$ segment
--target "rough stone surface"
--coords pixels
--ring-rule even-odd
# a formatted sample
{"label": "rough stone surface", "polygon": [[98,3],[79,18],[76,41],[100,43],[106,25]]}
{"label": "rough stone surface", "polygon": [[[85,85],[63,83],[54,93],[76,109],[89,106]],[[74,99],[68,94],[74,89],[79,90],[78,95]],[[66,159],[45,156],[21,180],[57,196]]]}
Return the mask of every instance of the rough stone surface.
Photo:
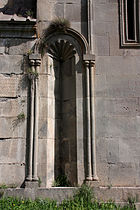
{"label": "rough stone surface", "polygon": [[[63,188],[59,188],[53,187],[55,188],[50,188],[42,189],[44,188],[34,189],[29,188],[21,189],[21,188],[1,190],[0,192],[4,192],[4,196],[7,197],[11,196],[21,198],[29,198],[33,199],[38,198],[42,198],[44,199],[49,198],[55,200],[59,201],[57,202],[62,202],[63,200],[68,199],[74,195],[77,190],[77,188],[71,188],[73,187],[67,188],[69,187]],[[137,209],[139,209],[140,207],[140,198],[139,196],[140,192],[140,188],[138,187],[134,188],[120,187],[110,187],[112,188],[106,187],[95,187],[93,190],[95,197],[101,200],[102,201],[108,201],[111,197],[111,200],[115,201],[116,203],[121,205],[125,205],[130,197],[131,196],[136,199],[137,199],[136,204]]]}
{"label": "rough stone surface", "polygon": [[[38,175],[42,182],[41,187],[51,186],[55,178],[63,171],[74,185],[76,182],[81,184],[85,179],[87,164],[87,149],[86,128],[87,124],[86,117],[87,112],[86,105],[86,85],[85,68],[82,60],[95,60],[95,70],[94,74],[95,92],[95,117],[94,115],[95,124],[97,174],[99,178],[99,186],[140,186],[140,146],[139,142],[140,134],[140,72],[139,68],[140,64],[140,50],[135,48],[120,48],[119,11],[118,0],[94,0],[90,8],[93,12],[93,19],[91,23],[92,52],[83,57],[77,41],[69,37],[69,41],[73,44],[76,51],[76,55],[63,64],[52,59],[47,53],[47,46],[44,56],[37,58],[41,59],[41,67],[38,69],[39,77],[38,81],[39,85],[39,119],[38,124],[39,128],[38,157],[37,168],[38,166]],[[0,39],[0,155],[0,184],[5,183],[11,184],[16,183],[19,187],[24,182],[26,174],[25,173],[28,160],[30,129],[30,103],[31,99],[30,92],[30,87],[31,83],[27,78],[28,70],[31,70],[28,60],[28,56],[32,59],[36,59],[33,54],[34,46],[36,39],[31,36],[26,38],[25,34],[32,34],[30,25],[32,21],[25,22],[25,18],[19,18],[20,25],[16,26],[13,33],[8,26],[3,29],[6,36]],[[76,30],[87,38],[88,37],[87,2],[83,0],[57,0],[49,1],[43,0],[37,2],[37,34],[38,38],[41,36],[42,32],[49,24],[51,20],[58,16],[69,20],[72,28]],[[109,190],[108,188],[101,188],[97,190],[97,197],[103,196],[106,199],[115,198],[117,203],[130,192],[134,193],[135,189],[126,189],[114,188]],[[8,2],[4,0],[0,2],[0,18],[2,21],[6,17],[7,21],[11,19],[11,15],[17,14],[14,7],[7,12],[8,4],[4,14],[3,8]],[[15,195],[22,192],[25,196],[34,198],[41,193],[42,197],[49,196],[44,189],[36,192],[32,189],[14,191]],[[19,117],[23,113],[26,115],[24,120]],[[66,39],[64,34],[57,39]],[[28,1],[29,9],[33,1]],[[51,41],[56,41],[56,35]],[[60,194],[57,188],[57,192],[54,190],[56,194]],[[13,192],[8,190],[7,195]],[[136,189],[139,195],[139,188]],[[60,200],[62,196],[57,196]],[[19,38],[15,38],[17,34]],[[8,176],[9,173],[13,175]]]}

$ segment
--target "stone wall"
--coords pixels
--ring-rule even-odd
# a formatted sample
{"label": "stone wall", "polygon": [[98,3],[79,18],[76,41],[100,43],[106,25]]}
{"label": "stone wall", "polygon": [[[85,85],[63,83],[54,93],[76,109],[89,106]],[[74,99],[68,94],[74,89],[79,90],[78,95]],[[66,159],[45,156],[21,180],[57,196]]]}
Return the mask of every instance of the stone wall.
{"label": "stone wall", "polygon": [[14,38],[10,37],[10,32],[9,34],[9,38],[0,38],[0,154],[0,184],[15,185],[21,186],[25,179],[25,170],[26,148],[27,144],[26,140],[27,120],[27,104],[29,99],[27,94],[28,86],[28,80],[24,74],[27,69],[26,60],[27,53],[28,53],[34,44],[34,40],[30,39]]}
{"label": "stone wall", "polygon": [[140,121],[139,117],[140,113],[139,103],[140,97],[140,86],[139,67],[140,63],[139,59],[140,53],[139,49],[132,48],[130,49],[120,48],[119,35],[119,17],[118,0],[111,1],[107,0],[94,0],[94,42],[95,46],[94,50],[96,58],[96,75],[95,79],[96,87],[95,91],[96,97],[96,131],[97,153],[97,172],[101,185],[126,186],[138,186],[140,183],[140,169],[139,165],[140,161],[139,154],[140,147],[139,140],[140,135],[139,130]]}
{"label": "stone wall", "polygon": [[85,0],[73,0],[67,1],[69,0],[63,1],[65,0],[58,0],[52,1],[41,0],[43,1],[38,1],[37,15],[38,23],[39,23],[38,27],[39,35],[42,31],[42,29],[46,28],[51,20],[56,19],[54,18],[59,17],[64,18],[69,20],[71,24],[71,27],[80,32],[86,37],[87,37],[87,4]]}
{"label": "stone wall", "polygon": [[[92,22],[93,32],[90,36],[93,38],[92,47],[95,58],[95,63],[96,67],[95,74],[95,99],[96,105],[95,109],[96,131],[96,136],[97,170],[97,174],[99,178],[99,184],[102,186],[139,186],[140,174],[140,163],[139,152],[140,148],[139,141],[140,133],[139,129],[140,121],[140,109],[139,105],[140,101],[140,80],[139,75],[140,53],[139,49],[128,49],[120,47],[118,0],[93,0],[93,18]],[[27,57],[35,43],[35,37],[25,35],[22,31],[16,31],[13,26],[14,33],[8,29],[0,34],[0,134],[0,184],[16,184],[20,187],[25,180],[26,172],[26,163],[28,143],[28,125],[27,120],[29,116],[29,109],[30,99],[28,94],[29,82],[24,73],[28,70]],[[41,63],[39,79],[39,130],[38,175],[42,182],[42,187],[51,186],[56,172],[59,168],[55,168],[55,161],[59,166],[59,148],[56,141],[60,123],[56,108],[60,102],[55,97],[60,94],[55,84],[56,79],[54,73],[56,67],[51,59],[45,54]],[[44,0],[37,2],[37,27],[38,37],[42,34],[43,29],[47,27],[52,20],[57,16],[68,19],[71,23],[71,27],[76,30],[87,38],[88,37],[87,4],[85,0],[52,0],[48,1]],[[84,174],[84,162],[86,162],[83,145],[85,140],[82,134],[78,143],[73,139],[73,144],[68,148],[72,150],[71,156],[75,153],[77,148],[77,154],[70,159],[63,162],[64,165],[70,165],[70,161],[74,158],[73,169],[77,158],[81,155],[84,160],[78,162],[82,172],[78,174],[78,178]],[[74,126],[79,126],[79,137],[83,130],[83,124],[77,120],[77,125],[75,125],[75,114],[72,122],[74,124],[72,132],[66,129],[66,134],[71,133],[76,138],[75,130]],[[73,112],[75,112],[75,103],[79,104],[80,109],[77,111],[77,115],[83,115],[83,100],[78,95],[79,99],[76,103],[74,99]],[[82,84],[82,63],[78,67],[81,74],[77,79],[77,83]],[[63,147],[66,153],[70,139]],[[70,86],[66,84],[63,91],[63,95]],[[25,28],[27,22],[24,22],[22,29]],[[68,126],[64,121],[62,126]],[[2,29],[4,23],[0,23]],[[77,84],[75,89],[79,91]]]}

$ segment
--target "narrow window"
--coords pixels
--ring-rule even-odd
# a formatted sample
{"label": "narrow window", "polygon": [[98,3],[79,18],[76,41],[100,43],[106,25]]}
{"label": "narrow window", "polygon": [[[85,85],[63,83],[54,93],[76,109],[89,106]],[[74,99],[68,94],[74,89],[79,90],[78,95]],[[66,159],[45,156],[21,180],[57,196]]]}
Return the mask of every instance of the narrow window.
{"label": "narrow window", "polygon": [[135,10],[134,1],[135,0],[127,0],[126,2],[127,6],[126,4],[127,8],[126,7],[127,11],[127,32],[128,40],[135,40],[135,13],[134,8]]}
{"label": "narrow window", "polygon": [[138,11],[138,6],[139,0],[120,0],[120,23],[121,41],[121,45],[124,46],[134,46],[139,45],[139,31],[138,27],[139,23],[138,16],[139,16]]}

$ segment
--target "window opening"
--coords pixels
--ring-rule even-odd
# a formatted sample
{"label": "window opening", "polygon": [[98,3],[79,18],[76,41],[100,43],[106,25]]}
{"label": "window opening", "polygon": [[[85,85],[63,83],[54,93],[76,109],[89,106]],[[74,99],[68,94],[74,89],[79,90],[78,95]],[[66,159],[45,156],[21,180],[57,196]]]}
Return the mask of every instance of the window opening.
{"label": "window opening", "polygon": [[140,46],[139,39],[139,13],[138,15],[139,9],[138,10],[139,4],[139,0],[119,0],[120,6],[120,24],[121,46],[126,46],[131,47],[136,46]]}
{"label": "window opening", "polygon": [[127,32],[128,40],[135,40],[135,19],[134,14],[135,16],[134,8],[135,10],[134,4],[134,0],[127,0]]}

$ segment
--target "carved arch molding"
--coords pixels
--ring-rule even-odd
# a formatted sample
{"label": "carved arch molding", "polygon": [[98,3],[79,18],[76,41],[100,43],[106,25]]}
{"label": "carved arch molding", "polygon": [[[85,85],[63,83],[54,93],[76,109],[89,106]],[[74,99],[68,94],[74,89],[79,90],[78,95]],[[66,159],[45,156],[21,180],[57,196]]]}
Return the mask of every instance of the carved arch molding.
{"label": "carved arch molding", "polygon": [[[59,110],[54,121],[54,126],[56,126],[55,120],[59,122],[59,128],[54,139],[58,138],[57,148],[54,149],[60,154],[55,154],[55,161],[51,164],[55,164],[51,167],[54,168],[55,165],[54,176],[66,174],[72,185],[77,184],[81,184],[84,180],[91,181],[98,180],[96,169],[96,153],[95,130],[94,95],[94,72],[95,60],[94,55],[90,54],[89,48],[85,38],[73,29],[67,29],[67,32],[54,32],[45,38],[45,52],[51,60],[56,68],[53,68],[55,81],[56,90],[59,94],[54,93],[54,100],[58,102],[57,108],[55,102],[55,110]],[[37,146],[31,146],[31,144],[38,142],[37,136],[34,141],[32,133],[31,134],[32,139],[30,144],[32,150]],[[39,108],[35,108],[33,118],[38,119],[36,111]],[[31,65],[35,65],[36,59],[32,59]],[[31,166],[33,161],[30,153],[29,157]],[[37,150],[30,152],[36,154],[36,158],[37,160]],[[31,177],[31,171],[30,169],[27,177]],[[37,122],[31,119],[31,128],[33,127],[32,122]],[[39,74],[39,68],[36,68],[35,71]],[[34,54],[30,58],[36,57]],[[39,84],[34,87],[37,88]],[[34,108],[36,106],[30,105]],[[36,89],[35,92],[39,93]],[[30,180],[33,180],[33,176]],[[36,167],[35,171],[37,171]]]}

